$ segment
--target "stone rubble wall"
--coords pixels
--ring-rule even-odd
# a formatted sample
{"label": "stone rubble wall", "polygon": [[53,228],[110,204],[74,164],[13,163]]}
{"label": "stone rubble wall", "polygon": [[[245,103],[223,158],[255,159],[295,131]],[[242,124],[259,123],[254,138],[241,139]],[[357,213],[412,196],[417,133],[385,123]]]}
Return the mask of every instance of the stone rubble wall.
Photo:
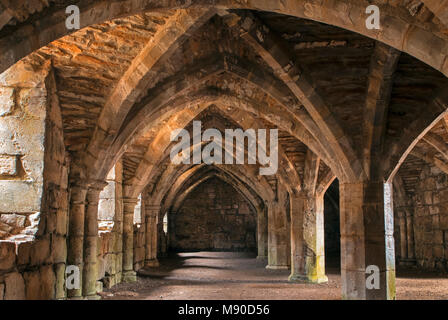
{"label": "stone rubble wall", "polygon": [[168,225],[169,233],[169,243],[170,249],[177,251],[200,250],[213,250],[224,251],[228,250],[241,251],[256,251],[256,232],[257,220],[255,211],[242,196],[229,185],[217,179],[212,179],[198,186],[185,200],[178,212],[170,213]]}
{"label": "stone rubble wall", "polygon": [[144,226],[139,224],[135,224],[134,227],[134,270],[138,271],[140,269],[144,266],[145,258],[145,231]]}
{"label": "stone rubble wall", "polygon": [[413,203],[415,203],[414,214],[415,256],[419,267],[425,269],[448,270],[448,176],[435,167],[425,166],[421,174],[419,182],[416,188],[416,193],[413,199]]}
{"label": "stone rubble wall", "polygon": [[[62,129],[62,121],[56,91],[55,79],[49,61],[35,68],[22,61],[0,77],[1,102],[0,121],[0,135],[7,138],[0,143],[0,198],[1,225],[0,258],[0,299],[57,299],[65,297],[65,265],[67,249],[66,244],[68,204],[68,171]],[[5,224],[16,228],[6,228]]]}
{"label": "stone rubble wall", "polygon": [[121,246],[118,242],[121,237],[119,237],[117,232],[104,232],[99,235],[98,244],[98,259],[99,269],[98,280],[100,284],[99,292],[103,288],[110,288],[117,284],[121,282],[121,275],[122,257]]}
{"label": "stone rubble wall", "polygon": [[100,194],[98,209],[98,218],[99,222],[109,222],[114,220],[115,213],[116,199],[116,193],[115,195],[117,181],[116,180],[115,166],[109,173],[106,180],[108,184],[103,190]]}
{"label": "stone rubble wall", "polygon": [[[69,191],[68,182],[69,160],[65,150],[60,109],[56,93],[56,85],[51,65],[48,61],[41,66],[35,66],[23,61],[0,77],[0,136],[10,138],[0,141],[0,299],[66,299],[65,276],[67,253],[67,238]],[[122,281],[122,165],[119,161],[108,177],[109,184],[102,193],[99,209],[98,264],[98,290],[112,287]]]}
{"label": "stone rubble wall", "polygon": [[108,186],[104,189],[100,195],[99,216],[100,232],[98,242],[98,256],[99,272],[98,276],[99,286],[99,292],[103,288],[110,288],[121,282],[122,276],[122,262],[123,258],[122,249],[122,227],[120,222],[122,221],[123,204],[122,197],[123,196],[122,185],[123,173],[121,160],[119,161],[110,172],[107,178]]}

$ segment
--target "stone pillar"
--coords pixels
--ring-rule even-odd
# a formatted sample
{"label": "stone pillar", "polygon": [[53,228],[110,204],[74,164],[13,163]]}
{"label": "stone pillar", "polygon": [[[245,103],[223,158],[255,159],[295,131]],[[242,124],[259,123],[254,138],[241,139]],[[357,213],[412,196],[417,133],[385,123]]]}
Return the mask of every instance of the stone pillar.
{"label": "stone pillar", "polygon": [[122,278],[123,262],[123,211],[124,207],[123,202],[123,186],[122,182],[123,176],[123,170],[122,159],[115,164],[115,203],[114,226],[112,231],[115,235],[114,240],[113,250],[116,254],[115,255],[115,260],[116,274],[111,276],[112,284],[121,282]]}
{"label": "stone pillar", "polygon": [[325,274],[324,230],[323,221],[323,197],[316,198],[316,196],[303,194],[291,196],[291,274],[288,281],[295,282],[323,283],[329,281]]}
{"label": "stone pillar", "polygon": [[159,246],[158,244],[158,252],[159,256],[164,257],[167,255],[167,237],[164,231],[164,224],[163,219],[160,215],[159,217],[158,230],[159,241],[158,239]]}
{"label": "stone pillar", "polygon": [[[360,182],[356,183],[341,183],[340,188],[341,242],[341,268],[343,299],[395,299],[395,263],[393,229],[393,216],[392,189],[391,185],[380,182]],[[369,265],[379,269],[379,288],[367,288],[367,276],[371,280],[372,273],[366,274],[366,269]]]}
{"label": "stone pillar", "polygon": [[408,255],[407,257],[409,260],[411,264],[415,264],[415,253],[414,232],[414,218],[412,214],[408,211],[406,211],[406,223],[407,229],[406,227],[407,233],[406,233],[408,249],[407,251]]}
{"label": "stone pillar", "polygon": [[257,242],[258,252],[257,259],[264,260],[268,260],[268,207],[267,205],[257,210],[258,214],[257,215]]}
{"label": "stone pillar", "polygon": [[304,244],[304,229],[303,231],[304,223],[304,217],[306,198],[302,193],[301,195],[295,196],[291,198],[291,224],[290,228],[291,236],[291,274],[288,281],[303,281],[307,279],[306,274],[304,261],[306,252]]}
{"label": "stone pillar", "polygon": [[281,211],[286,209],[280,206],[277,200],[273,202],[269,203],[268,208],[268,262],[267,269],[272,269],[285,270],[289,269],[288,259],[290,255],[289,236],[285,219]]}
{"label": "stone pillar", "polygon": [[82,289],[83,261],[84,255],[83,251],[84,245],[84,226],[86,197],[88,188],[88,184],[83,181],[75,181],[77,182],[70,185],[70,207],[69,216],[68,237],[67,260],[67,266],[75,266],[79,268],[79,283],[81,287],[67,290],[67,297],[73,299],[82,299]]}
{"label": "stone pillar", "polygon": [[87,201],[85,217],[84,240],[84,254],[83,283],[83,296],[89,299],[98,299],[101,297],[97,295],[98,261],[98,253],[97,249],[98,237],[98,206],[100,193],[107,185],[107,183],[102,181],[97,181],[89,187],[87,195]]}
{"label": "stone pillar", "polygon": [[159,263],[157,259],[158,243],[157,244],[158,236],[158,220],[160,213],[160,206],[156,205],[151,205],[146,203],[144,204],[145,216],[146,238],[145,263],[145,267],[158,267]]}
{"label": "stone pillar", "polygon": [[138,198],[123,198],[123,232],[122,236],[123,242],[123,254],[122,277],[122,282],[136,282],[137,280],[135,271],[133,269],[133,247],[134,225],[134,209],[138,202]]}
{"label": "stone pillar", "polygon": [[316,198],[316,231],[316,238],[315,242],[316,248],[315,247],[316,257],[315,268],[311,278],[313,282],[318,283],[323,283],[328,282],[328,278],[325,273],[325,239],[324,216],[324,193]]}
{"label": "stone pillar", "polygon": [[402,213],[398,217],[400,233],[400,263],[402,262],[401,261],[407,259],[408,255],[407,233],[407,231],[406,216]]}
{"label": "stone pillar", "polygon": [[400,260],[399,264],[402,266],[413,266],[416,264],[415,255],[414,240],[413,217],[411,209],[405,208],[401,213],[399,218],[400,228]]}

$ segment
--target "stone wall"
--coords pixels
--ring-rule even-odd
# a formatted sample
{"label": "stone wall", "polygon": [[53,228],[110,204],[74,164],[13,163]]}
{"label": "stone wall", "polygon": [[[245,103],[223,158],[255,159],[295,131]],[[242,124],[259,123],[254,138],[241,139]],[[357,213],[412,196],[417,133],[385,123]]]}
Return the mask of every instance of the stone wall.
{"label": "stone wall", "polygon": [[0,181],[0,216],[2,234],[0,244],[0,299],[52,299],[65,297],[64,283],[65,279],[66,244],[68,201],[68,173],[62,129],[62,123],[54,76],[49,62],[45,62],[40,66],[33,66],[22,61],[0,77],[1,102],[0,135],[5,138],[0,143],[1,166]]}
{"label": "stone wall", "polygon": [[448,270],[448,176],[440,171],[437,167],[425,166],[422,171],[418,185],[416,187],[416,194],[413,196],[412,203],[415,203],[413,220],[414,225],[415,256],[418,266],[427,269]]}
{"label": "stone wall", "polygon": [[205,182],[199,186],[185,199],[178,212],[170,213],[168,217],[169,243],[170,249],[177,251],[200,250],[239,251],[256,251],[256,227],[257,223],[255,210],[250,205],[234,188],[218,179],[214,178]]}
{"label": "stone wall", "polygon": [[122,183],[123,171],[121,161],[119,161],[111,171],[108,176],[107,180],[108,184],[100,195],[99,217],[100,229],[99,227],[98,258],[99,269],[98,279],[104,288],[109,288],[121,282],[122,276],[122,262],[123,258],[122,249],[122,215],[123,211],[122,192]]}
{"label": "stone wall", "polygon": [[[49,64],[33,72],[28,64],[21,62],[0,77],[0,134],[3,138],[0,143],[0,239],[20,238],[30,240],[37,230],[37,222],[42,203],[44,156],[45,149],[44,145],[46,124],[46,108],[49,101],[47,97],[46,82],[49,75]],[[20,74],[20,79],[16,78],[15,74]],[[18,237],[19,234],[28,236]]]}
{"label": "stone wall", "polygon": [[133,255],[134,261],[134,270],[138,270],[142,268],[144,266],[145,258],[145,231],[144,227],[140,224],[135,224],[134,227],[134,257]]}
{"label": "stone wall", "polygon": [[100,230],[105,230],[109,227],[110,229],[111,224],[114,220],[116,203],[116,187],[117,181],[116,168],[114,167],[109,173],[106,180],[107,186],[101,191],[99,200],[98,209],[98,218],[99,226]]}
{"label": "stone wall", "polygon": [[98,249],[99,250],[98,255],[99,272],[98,277],[100,284],[103,288],[110,288],[115,285],[121,282],[121,273],[122,259],[121,246],[118,242],[119,237],[117,232],[101,232],[99,236]]}

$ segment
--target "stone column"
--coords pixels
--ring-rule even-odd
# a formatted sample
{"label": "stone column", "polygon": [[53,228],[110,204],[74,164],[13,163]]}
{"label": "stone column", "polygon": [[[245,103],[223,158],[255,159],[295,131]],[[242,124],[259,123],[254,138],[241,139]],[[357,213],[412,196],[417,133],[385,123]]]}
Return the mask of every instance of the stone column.
{"label": "stone column", "polygon": [[116,237],[113,237],[114,241],[113,250],[115,253],[115,260],[116,274],[111,276],[112,285],[121,282],[122,278],[123,262],[123,211],[124,207],[123,202],[123,187],[122,182],[123,172],[122,159],[115,164],[115,175],[116,179],[115,190],[115,205],[114,226],[112,231]]}
{"label": "stone column", "polygon": [[290,256],[290,249],[288,244],[289,240],[289,235],[286,229],[287,229],[286,222],[282,214],[282,210],[284,210],[276,200],[268,204],[268,262],[267,269],[272,269],[285,270],[289,269],[288,257]]}
{"label": "stone column", "polygon": [[[341,268],[343,299],[395,299],[395,263],[393,229],[392,185],[381,182],[359,182],[357,183],[340,183],[341,241]],[[367,278],[371,279],[372,273],[366,274],[366,269],[369,265],[379,269],[379,288],[367,288]]]}
{"label": "stone column", "polygon": [[412,266],[416,264],[415,256],[414,237],[414,228],[413,217],[412,212],[410,208],[406,208],[400,217],[400,244],[401,254],[400,265],[405,266]]}
{"label": "stone column", "polygon": [[402,259],[403,260],[404,260],[408,258],[408,257],[407,230],[406,217],[401,211],[398,218],[400,231],[400,264]]}
{"label": "stone column", "polygon": [[304,223],[304,217],[306,197],[302,193],[301,195],[295,196],[291,198],[291,224],[290,228],[291,236],[291,274],[288,280],[293,282],[298,281],[303,281],[307,279],[306,275],[305,264],[305,258],[306,250],[304,250],[304,229],[303,231]]}
{"label": "stone column", "polygon": [[413,215],[410,213],[406,215],[407,230],[407,234],[408,254],[408,258],[414,260],[415,263],[415,252],[414,233],[414,219]]}
{"label": "stone column", "polygon": [[311,278],[314,283],[323,283],[328,282],[328,278],[325,273],[325,239],[324,216],[324,193],[316,198],[316,229],[315,233],[316,237],[315,244],[316,260],[315,264],[314,271]]}
{"label": "stone column", "polygon": [[167,255],[167,239],[166,235],[164,231],[164,224],[163,219],[160,215],[159,217],[158,230],[159,241],[158,239],[159,246],[158,244],[158,252],[159,256],[164,257]]}
{"label": "stone column", "polygon": [[98,299],[101,297],[97,295],[98,261],[98,253],[97,249],[98,239],[98,209],[99,197],[102,190],[107,186],[107,182],[100,181],[96,181],[89,187],[87,195],[87,201],[85,217],[84,240],[84,254],[83,283],[83,296],[89,299]]}
{"label": "stone column", "polygon": [[302,194],[291,196],[291,274],[288,281],[295,282],[323,283],[329,280],[325,274],[324,230],[323,221],[323,196],[318,198],[313,195]]}
{"label": "stone column", "polygon": [[268,207],[267,205],[257,210],[258,213],[257,218],[257,242],[258,252],[257,259],[264,260],[268,260]]}
{"label": "stone column", "polygon": [[134,221],[134,209],[138,202],[138,198],[123,198],[123,232],[122,236],[123,242],[123,254],[122,277],[122,282],[136,282],[137,280],[136,274],[133,268],[133,253]]}
{"label": "stone column", "polygon": [[79,288],[67,289],[67,297],[73,299],[82,299],[82,288],[83,260],[84,256],[83,252],[84,244],[84,225],[85,213],[86,197],[88,188],[88,184],[84,181],[79,180],[70,185],[70,207],[69,216],[68,237],[67,260],[67,266],[76,266],[79,271]]}
{"label": "stone column", "polygon": [[145,215],[146,237],[145,263],[145,267],[158,267],[159,263],[157,259],[158,243],[157,244],[158,236],[158,220],[160,213],[160,209],[161,209],[159,205],[151,205],[144,203]]}

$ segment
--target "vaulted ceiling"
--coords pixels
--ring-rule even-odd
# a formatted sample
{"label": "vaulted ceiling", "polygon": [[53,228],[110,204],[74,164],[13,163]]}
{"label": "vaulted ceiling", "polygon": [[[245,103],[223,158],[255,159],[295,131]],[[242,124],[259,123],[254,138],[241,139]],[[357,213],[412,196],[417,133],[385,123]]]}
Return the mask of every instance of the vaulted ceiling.
{"label": "vaulted ceiling", "polygon": [[[142,188],[147,185],[155,186],[168,166],[169,132],[177,127],[189,128],[193,120],[201,119],[210,126],[219,124],[245,128],[257,123],[267,128],[278,128],[283,160],[292,165],[299,180],[303,181],[306,155],[310,150],[320,158],[319,175],[322,181],[329,181],[328,176],[358,177],[368,165],[361,160],[377,148],[385,158],[385,173],[390,174],[397,168],[392,164],[402,162],[399,172],[407,192],[411,194],[421,166],[425,162],[436,166],[448,174],[448,135],[446,118],[441,119],[422,137],[418,136],[439,113],[437,107],[446,103],[443,95],[448,83],[444,74],[407,53],[401,52],[364,35],[312,20],[277,13],[237,9],[210,11],[203,9],[182,9],[150,10],[154,3],[147,0],[147,10],[142,13],[126,15],[87,27],[48,43],[24,59],[37,67],[47,60],[52,60],[63,119],[64,138],[67,150],[88,163],[93,159],[96,164],[91,170],[104,176],[118,158],[123,157],[125,179]],[[54,18],[67,6],[67,1],[18,1],[0,0],[0,41],[20,36],[26,25],[39,26],[39,21],[50,16]],[[388,11],[443,39],[448,39],[448,30],[442,4],[438,6],[431,1],[393,0],[372,2],[387,6]],[[303,98],[303,91],[308,84],[312,87],[312,96]],[[86,1],[73,1],[82,8],[90,8]],[[407,149],[415,141],[415,148]],[[370,146],[366,141],[375,141]]]}

